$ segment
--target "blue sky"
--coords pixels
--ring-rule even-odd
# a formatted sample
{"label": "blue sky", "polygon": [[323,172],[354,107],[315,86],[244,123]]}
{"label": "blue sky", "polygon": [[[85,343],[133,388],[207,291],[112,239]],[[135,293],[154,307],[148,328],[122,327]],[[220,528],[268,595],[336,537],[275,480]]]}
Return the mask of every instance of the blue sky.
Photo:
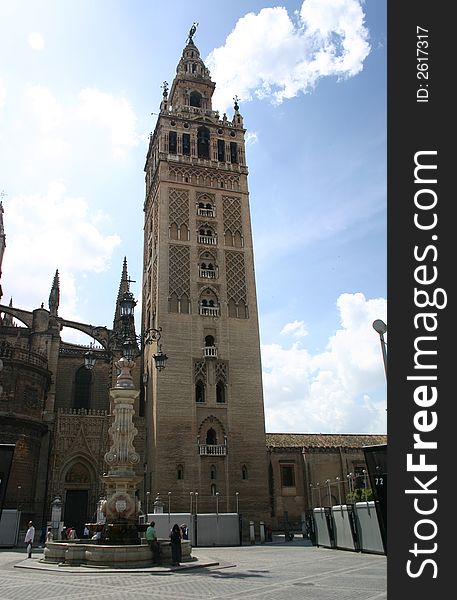
{"label": "blue sky", "polygon": [[61,287],[60,315],[70,319],[111,326],[123,259],[127,256],[134,294],[140,296],[145,157],[149,132],[153,131],[164,79],[171,84],[191,24],[200,23],[194,38],[217,86],[212,107],[233,116],[233,96],[237,93],[248,137],[247,153],[261,337],[267,431],[385,433],[386,386],[379,340],[371,325],[377,317],[387,322],[386,289],[386,3],[378,0],[299,0],[282,3],[254,1],[186,2],[109,1],[17,0],[0,4],[0,191],[4,191],[3,201],[7,246],[3,264],[3,302],[30,309],[47,302],[54,271],[59,268]]}

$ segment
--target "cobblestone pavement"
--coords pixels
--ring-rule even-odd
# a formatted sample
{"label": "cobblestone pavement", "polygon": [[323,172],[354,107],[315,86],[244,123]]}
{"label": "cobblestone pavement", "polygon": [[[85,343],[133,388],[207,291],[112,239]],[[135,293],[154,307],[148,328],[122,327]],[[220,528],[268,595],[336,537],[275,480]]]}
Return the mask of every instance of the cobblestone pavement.
{"label": "cobblestone pavement", "polygon": [[104,572],[86,568],[59,570],[58,566],[44,571],[40,562],[43,550],[35,549],[33,559],[26,559],[25,549],[0,550],[0,600],[52,600],[56,599],[71,600],[91,599],[108,600],[170,598],[177,600],[194,600],[241,599],[249,595],[249,600],[383,600],[387,598],[386,556],[312,547],[303,539],[291,542],[224,548],[194,548],[193,553],[203,564],[218,561],[218,565],[194,568],[161,568],[124,572]]}

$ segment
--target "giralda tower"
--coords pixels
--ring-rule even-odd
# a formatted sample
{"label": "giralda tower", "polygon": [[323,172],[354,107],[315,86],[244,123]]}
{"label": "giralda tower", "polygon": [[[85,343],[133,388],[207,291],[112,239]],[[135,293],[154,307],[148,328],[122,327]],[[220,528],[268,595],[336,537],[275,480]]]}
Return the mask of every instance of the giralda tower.
{"label": "giralda tower", "polygon": [[169,358],[166,369],[158,373],[153,366],[154,345],[146,346],[144,357],[146,414],[148,426],[146,484],[152,499],[158,491],[164,501],[169,491],[172,512],[187,511],[198,491],[198,512],[216,512],[216,502],[221,512],[234,512],[238,506],[245,519],[266,519],[268,508],[268,481],[259,333],[247,175],[243,121],[236,99],[232,121],[212,108],[212,97],[215,86],[193,40],[194,27],[190,33],[170,89],[166,83],[155,130],[151,137],[145,166],[146,190],[144,209],[144,252],[142,306],[142,330],[161,327],[163,348]]}

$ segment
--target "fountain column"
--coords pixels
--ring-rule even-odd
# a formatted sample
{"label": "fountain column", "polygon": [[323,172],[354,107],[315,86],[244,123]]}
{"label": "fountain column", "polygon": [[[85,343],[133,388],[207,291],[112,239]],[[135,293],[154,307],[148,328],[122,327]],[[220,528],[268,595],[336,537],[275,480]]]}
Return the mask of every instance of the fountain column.
{"label": "fountain column", "polygon": [[115,365],[119,371],[115,387],[110,390],[113,409],[113,422],[108,432],[112,441],[112,445],[104,457],[109,472],[101,477],[106,489],[106,502],[104,506],[106,521],[102,534],[102,541],[111,544],[140,544],[137,528],[138,520],[138,502],[135,493],[142,478],[135,473],[135,467],[140,463],[140,457],[134,447],[133,441],[138,431],[133,424],[134,404],[139,395],[139,391],[135,389],[131,372],[135,363],[123,356]]}

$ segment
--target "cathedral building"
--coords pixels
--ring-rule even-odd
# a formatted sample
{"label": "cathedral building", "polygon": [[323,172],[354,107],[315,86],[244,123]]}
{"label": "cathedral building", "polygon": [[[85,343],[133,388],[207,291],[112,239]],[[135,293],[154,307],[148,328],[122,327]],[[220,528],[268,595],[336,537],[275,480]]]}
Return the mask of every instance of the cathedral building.
{"label": "cathedral building", "polygon": [[[140,454],[138,499],[150,510],[157,494],[170,500],[172,512],[187,512],[191,504],[201,512],[241,512],[244,522],[264,520],[274,527],[281,526],[286,518],[298,523],[304,511],[314,505],[309,486],[332,477],[346,482],[347,474],[364,469],[363,445],[385,443],[385,436],[344,436],[265,433],[259,332],[243,119],[236,97],[231,119],[211,106],[215,86],[194,42],[192,29],[179,61],[172,85],[164,84],[159,116],[148,146],[145,167],[144,234],[141,332],[160,332],[159,342],[145,345],[132,374],[140,395],[135,407],[135,450]],[[101,476],[107,467],[103,457],[109,448],[108,428],[112,422],[109,391],[116,381],[115,360],[121,356],[114,341],[121,335],[121,299],[130,291],[127,264],[124,259],[117,298],[113,295],[113,328],[69,321],[59,314],[60,283],[57,270],[50,288],[48,306],[29,311],[0,303],[0,358],[4,364],[0,376],[0,443],[16,444],[4,507],[22,511],[21,528],[32,518],[38,528],[45,527],[51,516],[51,501],[61,499],[63,521],[81,532],[85,522],[93,521],[97,502],[104,492]],[[97,344],[92,348],[62,341],[62,328],[72,328],[88,334]],[[4,212],[0,203],[0,267],[6,247]],[[169,358],[166,369],[159,371],[154,366],[154,356],[162,346]],[[95,368],[86,369],[85,360],[89,351],[97,357]],[[7,279],[0,282],[7,292]],[[327,503],[337,502],[330,494]]]}

